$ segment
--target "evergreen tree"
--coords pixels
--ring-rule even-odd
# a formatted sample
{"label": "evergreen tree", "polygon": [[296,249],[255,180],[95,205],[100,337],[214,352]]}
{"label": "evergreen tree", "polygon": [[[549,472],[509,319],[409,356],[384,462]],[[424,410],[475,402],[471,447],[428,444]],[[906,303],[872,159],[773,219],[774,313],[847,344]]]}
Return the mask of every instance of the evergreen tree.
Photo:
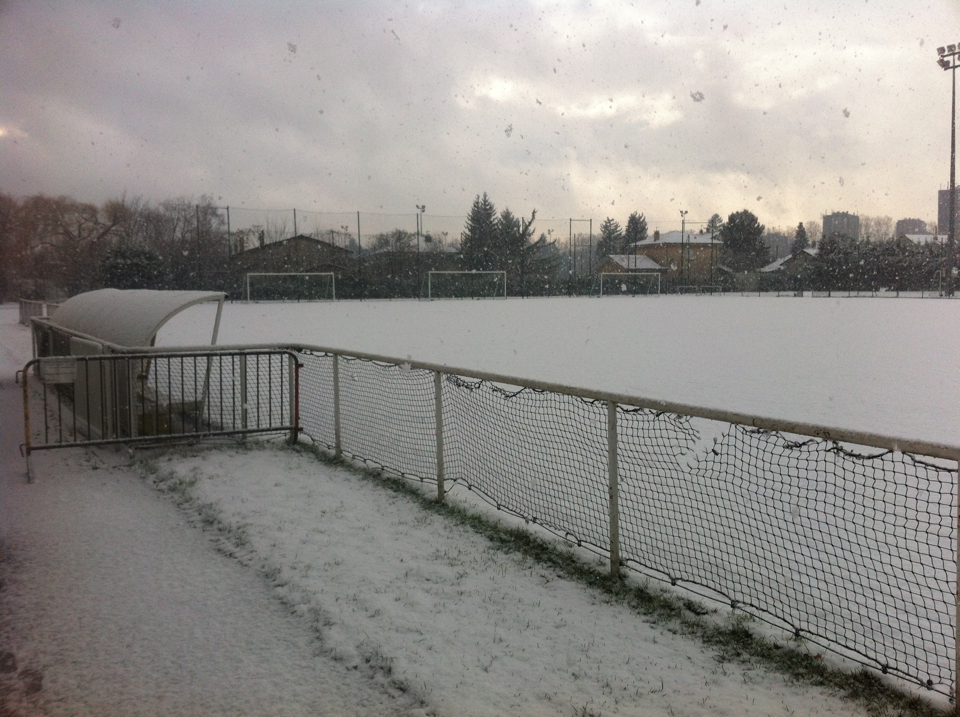
{"label": "evergreen tree", "polygon": [[477,195],[468,216],[466,226],[461,238],[461,257],[464,269],[471,270],[490,270],[497,269],[495,258],[498,240],[498,223],[496,209],[486,193],[481,196]]}
{"label": "evergreen tree", "polygon": [[722,218],[719,214],[715,213],[711,217],[705,227],[705,232],[712,234],[719,234],[723,226],[723,222]]}
{"label": "evergreen tree", "polygon": [[600,226],[600,237],[597,242],[597,246],[596,251],[598,258],[604,258],[611,255],[623,254],[625,240],[623,231],[620,224],[614,219],[607,217]]}
{"label": "evergreen tree", "polygon": [[795,233],[795,237],[790,250],[792,254],[796,254],[809,246],[809,242],[806,230],[802,222],[800,222]]}
{"label": "evergreen tree", "polygon": [[525,241],[523,222],[506,207],[501,213],[496,223],[496,236],[492,253],[493,264],[492,269],[508,271],[508,283],[512,275],[518,276],[521,269],[522,252]]}
{"label": "evergreen tree", "polygon": [[744,210],[730,214],[727,221],[720,231],[720,235],[726,256],[725,260],[729,267],[735,271],[749,271],[757,269],[769,263],[769,251],[764,241],[764,226],[760,224],[758,218],[748,210]]}
{"label": "evergreen tree", "polygon": [[628,219],[624,235],[624,251],[627,252],[631,250],[632,245],[647,239],[648,231],[647,221],[644,215],[633,211]]}

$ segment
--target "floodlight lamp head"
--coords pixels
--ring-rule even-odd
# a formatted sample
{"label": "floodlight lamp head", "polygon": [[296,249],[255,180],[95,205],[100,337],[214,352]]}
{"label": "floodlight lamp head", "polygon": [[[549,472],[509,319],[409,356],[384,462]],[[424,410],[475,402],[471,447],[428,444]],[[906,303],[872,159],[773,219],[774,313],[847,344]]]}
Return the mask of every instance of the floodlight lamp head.
{"label": "floodlight lamp head", "polygon": [[955,53],[957,49],[957,45],[953,44],[951,44],[947,46],[948,53]]}
{"label": "floodlight lamp head", "polygon": [[944,69],[950,69],[951,65],[949,61],[945,58],[941,58],[938,60],[938,64]]}
{"label": "floodlight lamp head", "polygon": [[947,48],[943,47],[938,47],[940,48],[937,48],[938,55],[942,57],[945,53]]}

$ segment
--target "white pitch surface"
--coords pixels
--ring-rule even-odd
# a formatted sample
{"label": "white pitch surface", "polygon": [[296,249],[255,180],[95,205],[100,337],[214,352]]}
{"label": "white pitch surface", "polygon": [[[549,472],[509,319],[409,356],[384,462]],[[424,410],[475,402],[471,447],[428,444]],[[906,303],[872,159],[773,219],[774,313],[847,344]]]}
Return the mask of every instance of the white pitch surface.
{"label": "white pitch surface", "polygon": [[[960,401],[960,301],[926,299],[811,298],[665,295],[644,297],[562,298],[492,301],[386,301],[224,306],[219,343],[299,342],[444,364],[688,404],[960,446],[960,421],[954,420]],[[158,339],[164,345],[209,342],[210,307],[196,307],[173,321]]]}

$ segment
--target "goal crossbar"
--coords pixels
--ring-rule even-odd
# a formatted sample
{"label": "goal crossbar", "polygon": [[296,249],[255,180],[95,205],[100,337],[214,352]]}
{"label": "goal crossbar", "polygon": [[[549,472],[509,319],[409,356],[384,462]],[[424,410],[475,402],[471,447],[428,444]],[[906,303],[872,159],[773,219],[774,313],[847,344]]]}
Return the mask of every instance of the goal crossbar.
{"label": "goal crossbar", "polygon": [[330,298],[336,301],[335,272],[249,272],[245,274],[245,298],[248,303],[251,299],[250,282],[251,278],[264,277],[330,277],[331,294]]}
{"label": "goal crossbar", "polygon": [[437,298],[434,295],[433,281],[435,276],[447,276],[478,277],[491,276],[495,277],[494,286],[495,290],[494,297],[507,298],[507,282],[506,271],[502,270],[463,270],[459,271],[453,270],[436,270],[427,272],[427,299]]}

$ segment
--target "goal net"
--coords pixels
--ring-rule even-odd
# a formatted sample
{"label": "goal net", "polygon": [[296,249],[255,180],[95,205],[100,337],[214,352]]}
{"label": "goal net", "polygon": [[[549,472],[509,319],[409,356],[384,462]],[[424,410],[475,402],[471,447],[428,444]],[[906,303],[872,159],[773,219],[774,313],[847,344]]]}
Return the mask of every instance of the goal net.
{"label": "goal net", "polygon": [[615,295],[659,295],[661,287],[661,275],[656,272],[642,272],[638,273],[600,273],[600,296]]}
{"label": "goal net", "polygon": [[316,273],[246,273],[245,278],[245,300],[250,301],[307,301],[336,300],[335,275],[331,272],[318,272]]}
{"label": "goal net", "polygon": [[503,298],[507,297],[506,276],[506,271],[428,271],[423,293],[426,298],[431,299],[456,298]]}

